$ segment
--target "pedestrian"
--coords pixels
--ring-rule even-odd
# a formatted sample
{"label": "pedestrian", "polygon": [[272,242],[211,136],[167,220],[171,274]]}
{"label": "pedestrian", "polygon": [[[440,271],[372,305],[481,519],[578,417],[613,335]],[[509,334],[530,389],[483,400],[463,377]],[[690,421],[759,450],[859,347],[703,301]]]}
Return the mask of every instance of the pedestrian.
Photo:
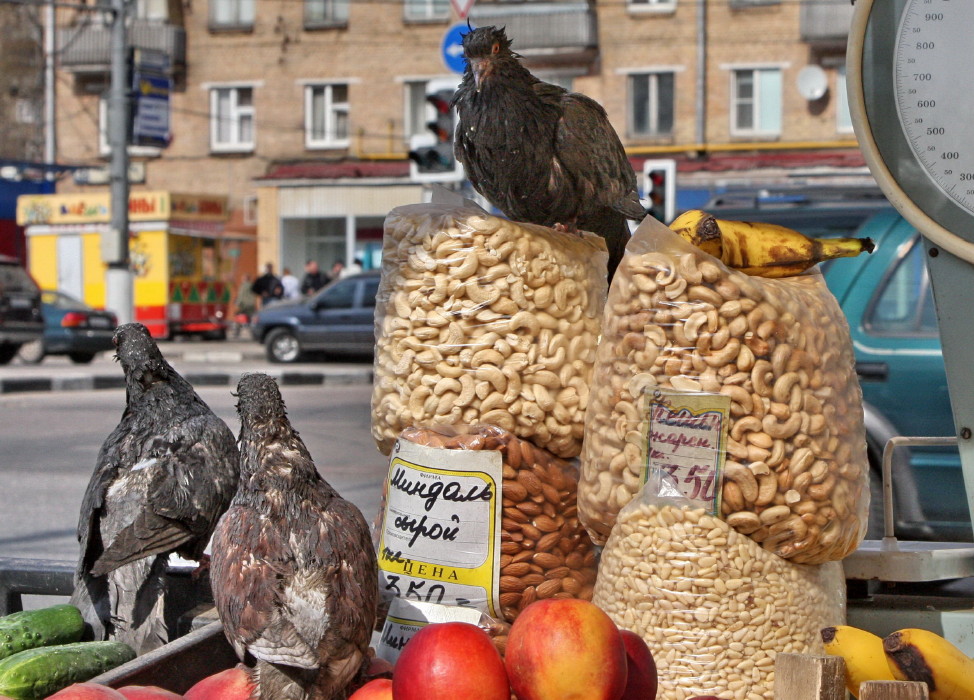
{"label": "pedestrian", "polygon": [[335,260],[332,267],[330,272],[330,276],[331,280],[339,279],[344,276],[344,272],[345,266],[344,262],[340,260]]}
{"label": "pedestrian", "polygon": [[323,287],[330,281],[328,276],[320,270],[317,261],[313,260],[307,260],[305,267],[305,274],[302,281],[300,290],[303,295],[307,296],[313,294]]}
{"label": "pedestrian", "polygon": [[247,274],[242,279],[238,287],[236,297],[234,303],[234,313],[232,327],[234,337],[239,337],[242,329],[248,325],[256,309],[256,296],[252,289],[253,279],[251,275]]}
{"label": "pedestrian", "polygon": [[265,266],[265,272],[254,281],[251,288],[253,292],[260,300],[261,307],[265,306],[269,302],[279,298],[283,291],[280,279],[273,273],[273,264],[268,262]]}
{"label": "pedestrian", "polygon": [[361,258],[355,257],[352,264],[342,271],[342,277],[346,277],[355,274],[361,273],[363,270],[363,264]]}
{"label": "pedestrian", "polygon": [[285,266],[281,279],[283,294],[283,299],[298,299],[301,295],[300,286],[300,282],[296,276],[292,274],[291,270]]}

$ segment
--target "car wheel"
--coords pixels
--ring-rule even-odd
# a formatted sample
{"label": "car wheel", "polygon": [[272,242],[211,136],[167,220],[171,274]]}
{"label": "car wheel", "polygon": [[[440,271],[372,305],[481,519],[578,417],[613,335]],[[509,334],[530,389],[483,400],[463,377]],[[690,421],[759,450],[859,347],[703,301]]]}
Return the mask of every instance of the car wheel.
{"label": "car wheel", "polygon": [[42,340],[36,340],[23,344],[19,349],[17,355],[22,362],[29,364],[38,364],[43,360],[46,355]]}
{"label": "car wheel", "polygon": [[0,365],[8,364],[17,354],[20,347],[20,345],[8,344],[0,344]]}
{"label": "car wheel", "polygon": [[270,332],[267,337],[265,344],[268,359],[272,362],[279,363],[289,363],[297,361],[301,354],[300,344],[292,331],[285,328],[279,328]]}
{"label": "car wheel", "polygon": [[73,363],[80,364],[87,364],[92,362],[95,356],[95,353],[77,352],[67,354]]}

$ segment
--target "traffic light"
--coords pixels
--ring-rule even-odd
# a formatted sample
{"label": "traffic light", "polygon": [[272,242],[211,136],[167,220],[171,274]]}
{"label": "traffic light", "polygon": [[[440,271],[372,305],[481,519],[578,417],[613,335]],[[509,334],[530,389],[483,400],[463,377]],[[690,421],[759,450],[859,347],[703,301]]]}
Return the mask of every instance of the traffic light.
{"label": "traffic light", "polygon": [[643,169],[644,181],[644,198],[649,214],[661,222],[668,224],[673,218],[675,214],[675,205],[676,189],[675,185],[676,175],[675,161],[671,159],[645,160]]}
{"label": "traffic light", "polygon": [[450,105],[457,85],[443,85],[441,81],[431,81],[427,88],[426,95],[427,113],[432,116],[426,124],[427,133],[412,136],[410,140],[410,172],[412,180],[426,182],[436,182],[459,181],[464,177],[462,167],[454,157],[455,112]]}

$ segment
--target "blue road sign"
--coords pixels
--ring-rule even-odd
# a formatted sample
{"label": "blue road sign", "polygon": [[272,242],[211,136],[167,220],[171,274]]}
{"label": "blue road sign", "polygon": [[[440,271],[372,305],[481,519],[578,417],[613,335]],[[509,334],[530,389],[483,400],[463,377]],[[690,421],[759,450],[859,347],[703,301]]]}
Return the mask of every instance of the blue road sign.
{"label": "blue road sign", "polygon": [[466,62],[463,56],[462,37],[470,31],[466,23],[458,23],[449,28],[445,34],[441,45],[442,51],[442,57],[447,68],[456,73],[462,74],[465,68]]}

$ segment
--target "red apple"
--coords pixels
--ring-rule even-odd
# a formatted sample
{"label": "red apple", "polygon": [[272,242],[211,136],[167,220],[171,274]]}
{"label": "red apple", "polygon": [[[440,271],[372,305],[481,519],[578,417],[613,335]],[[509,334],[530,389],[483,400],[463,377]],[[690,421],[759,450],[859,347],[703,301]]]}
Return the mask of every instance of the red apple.
{"label": "red apple", "polygon": [[416,633],[404,647],[396,662],[393,678],[393,694],[396,700],[510,700],[510,688],[502,659],[485,631],[472,624],[460,622],[431,623]]}
{"label": "red apple", "polygon": [[505,662],[512,688],[520,700],[571,700],[576,698],[588,700],[619,700],[626,687],[627,675],[626,649],[618,629],[608,615],[592,603],[578,599],[544,599],[531,604],[520,613],[511,627],[506,648]]}
{"label": "red apple", "polygon": [[49,699],[58,700],[124,700],[124,696],[118,691],[100,684],[86,682],[84,683],[78,683],[68,686],[48,697]]}
{"label": "red apple", "polygon": [[185,700],[250,700],[255,688],[248,669],[241,664],[234,667],[217,673],[202,679],[190,688],[184,695]]}
{"label": "red apple", "polygon": [[393,700],[392,680],[387,678],[379,678],[366,683],[350,696],[348,700]]}
{"label": "red apple", "polygon": [[657,686],[658,682],[656,665],[649,647],[640,635],[628,630],[620,629],[620,633],[626,650],[627,664],[627,681],[625,690],[620,700],[655,700],[657,693]]}
{"label": "red apple", "polygon": [[157,686],[138,686],[132,685],[117,689],[127,700],[178,700],[183,698],[183,696]]}

